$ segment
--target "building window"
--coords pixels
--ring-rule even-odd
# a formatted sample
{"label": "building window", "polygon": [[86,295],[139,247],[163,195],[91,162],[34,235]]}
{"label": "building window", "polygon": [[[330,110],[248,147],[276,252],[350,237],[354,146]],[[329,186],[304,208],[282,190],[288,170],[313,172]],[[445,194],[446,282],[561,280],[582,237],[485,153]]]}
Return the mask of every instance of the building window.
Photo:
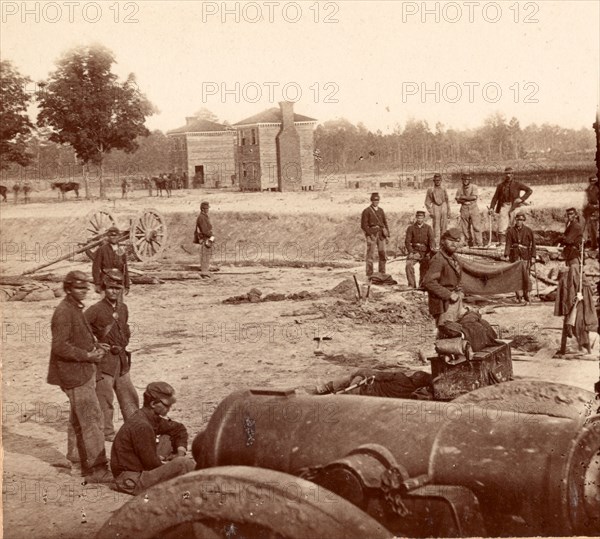
{"label": "building window", "polygon": [[241,132],[241,145],[244,146],[246,145],[245,131],[243,129]]}
{"label": "building window", "polygon": [[252,144],[255,145],[256,143],[256,130],[254,129],[251,130]]}

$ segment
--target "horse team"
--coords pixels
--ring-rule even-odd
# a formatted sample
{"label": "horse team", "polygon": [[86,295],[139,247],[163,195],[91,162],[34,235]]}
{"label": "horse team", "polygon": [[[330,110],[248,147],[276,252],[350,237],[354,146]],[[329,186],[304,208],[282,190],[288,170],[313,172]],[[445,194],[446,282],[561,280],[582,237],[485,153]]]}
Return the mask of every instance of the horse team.
{"label": "horse team", "polygon": [[[156,196],[163,196],[163,191],[165,191],[167,196],[171,196],[172,189],[181,189],[185,187],[186,175],[162,173],[156,176],[142,178],[143,185],[149,190],[149,195],[153,197],[153,184],[156,191]],[[58,190],[59,199],[64,201],[68,192],[73,191],[78,200],[79,196],[80,183],[76,182],[51,182],[51,190]],[[19,200],[19,195],[23,193],[23,202],[26,203],[30,202],[30,194],[32,190],[31,186],[29,182],[21,183],[15,183],[12,188],[15,205]],[[9,189],[4,185],[0,185],[0,196],[3,202],[8,202],[7,197]],[[130,183],[124,179],[121,185],[123,199],[125,198],[130,188]]]}

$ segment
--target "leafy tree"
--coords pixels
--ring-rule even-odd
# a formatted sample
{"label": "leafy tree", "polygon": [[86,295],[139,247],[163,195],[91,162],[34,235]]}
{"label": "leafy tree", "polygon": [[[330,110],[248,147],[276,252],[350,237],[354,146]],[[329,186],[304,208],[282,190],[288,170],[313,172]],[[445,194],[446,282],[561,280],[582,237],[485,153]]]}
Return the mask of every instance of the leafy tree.
{"label": "leafy tree", "polygon": [[[144,124],[146,117],[157,111],[139,90],[132,73],[121,83],[111,71],[115,58],[112,52],[100,45],[78,47],[67,52],[57,63],[57,68],[40,87],[37,96],[39,103],[38,125],[51,127],[53,131],[49,138],[54,142],[70,144],[85,167],[92,164],[98,167],[100,197],[104,199],[103,164],[106,155],[114,149],[119,149],[132,154],[138,147],[137,137],[150,134]],[[86,197],[89,196],[88,182],[86,173]]]}
{"label": "leafy tree", "polygon": [[193,114],[195,115],[194,116],[200,119],[202,119],[217,123],[219,123],[218,117],[211,111],[208,109],[204,107],[203,107]]}
{"label": "leafy tree", "polygon": [[0,169],[7,169],[12,162],[22,166],[27,166],[33,157],[27,150],[27,138],[33,126],[27,115],[27,109],[31,96],[26,91],[26,85],[31,82],[30,78],[21,75],[17,69],[8,61],[0,61]]}

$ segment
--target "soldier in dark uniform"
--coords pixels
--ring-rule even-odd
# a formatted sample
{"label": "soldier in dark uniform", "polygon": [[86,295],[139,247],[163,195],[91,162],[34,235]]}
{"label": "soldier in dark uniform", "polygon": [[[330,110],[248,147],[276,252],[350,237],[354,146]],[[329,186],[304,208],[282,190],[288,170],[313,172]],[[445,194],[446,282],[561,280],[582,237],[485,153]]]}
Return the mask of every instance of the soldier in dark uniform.
{"label": "soldier in dark uniform", "polygon": [[119,244],[119,240],[120,230],[115,226],[111,226],[107,231],[108,243],[102,245],[96,251],[92,266],[93,279],[96,292],[101,293],[102,289],[103,277],[106,271],[112,269],[118,269],[123,275],[124,292],[126,296],[129,292],[130,284],[130,279],[128,270],[126,250]]}
{"label": "soldier in dark uniform", "polygon": [[[536,248],[534,235],[532,230],[528,227],[524,225],[526,218],[524,212],[517,212],[515,219],[515,225],[508,228],[507,232],[504,256],[511,262],[522,260],[525,262],[528,275],[531,262],[536,258]],[[516,290],[516,301],[520,304],[524,297],[525,305],[530,303],[529,290]]]}
{"label": "soldier in dark uniform", "polygon": [[29,181],[25,181],[24,185],[23,186],[24,199],[24,203],[29,203],[30,201],[30,195],[31,189],[32,189],[30,184]]}
{"label": "soldier in dark uniform", "polygon": [[597,177],[593,176],[589,178],[589,184],[586,190],[586,199],[583,211],[583,216],[585,220],[588,238],[590,242],[590,249],[594,251],[598,249],[598,237],[599,215],[599,189]]}
{"label": "soldier in dark uniform", "polygon": [[87,309],[85,315],[96,337],[100,343],[106,343],[109,347],[108,351],[98,366],[98,373],[99,379],[96,384],[96,392],[104,418],[104,437],[106,441],[113,441],[115,434],[113,422],[113,411],[114,393],[116,393],[122,415],[125,420],[139,409],[139,398],[130,378],[130,354],[126,350],[130,337],[130,328],[128,324],[128,309],[126,304],[118,298],[123,287],[123,275],[118,269],[107,270],[102,287],[105,292],[105,297],[97,303]]}
{"label": "soldier in dark uniform", "polygon": [[102,413],[96,393],[96,364],[103,360],[108,345],[99,345],[83,313],[83,301],[87,293],[89,278],[81,271],[72,271],[67,274],[63,283],[65,297],[55,309],[51,322],[52,340],[50,360],[47,380],[49,384],[58,385],[67,396],[70,404],[70,414],[68,432],[67,458],[71,463],[73,472],[79,471],[88,483],[101,483],[112,482],[112,477],[108,469],[104,443]]}
{"label": "soldier in dark uniform", "polygon": [[378,253],[378,273],[385,273],[386,267],[386,240],[390,237],[389,229],[384,211],[379,206],[380,197],[378,193],[372,193],[370,198],[371,202],[370,206],[363,210],[361,217],[361,228],[364,232],[367,244],[366,259],[366,276],[370,278],[373,274],[373,261],[376,248]]}
{"label": "soldier in dark uniform", "polygon": [[205,201],[200,206],[201,212],[197,218],[196,225],[194,232],[194,238],[193,242],[200,245],[200,255],[201,277],[210,277],[210,262],[214,240],[212,225],[209,216],[209,203]]}
{"label": "soldier in dark uniform", "polygon": [[[152,382],[147,387],[143,395],[143,407],[127,419],[115,437],[111,453],[111,469],[116,482],[117,489],[128,494],[136,495],[154,485],[194,470],[195,464],[192,459],[186,458],[187,450],[188,434],[184,424],[165,418],[171,407],[176,401],[174,388],[164,382]],[[156,437],[169,437],[172,454],[167,456],[164,462],[159,453],[162,443],[157,446]]]}
{"label": "soldier in dark uniform", "polygon": [[414,267],[416,263],[420,265],[420,272],[419,287],[422,286],[424,276],[427,271],[429,261],[435,249],[433,229],[429,225],[425,223],[425,211],[417,211],[415,223],[409,226],[406,231],[405,244],[408,253],[405,270],[408,283],[412,288],[417,288],[416,284]]}
{"label": "soldier in dark uniform", "polygon": [[[507,227],[512,224],[512,213],[528,199],[532,193],[532,189],[520,182],[513,179],[513,171],[512,167],[506,167],[504,180],[497,186],[490,205],[489,212],[498,214],[498,234],[500,244],[505,241]],[[520,192],[524,192],[523,196]]]}
{"label": "soldier in dark uniform", "polygon": [[[441,250],[433,256],[423,280],[423,286],[428,292],[429,312],[435,318],[437,328],[448,320],[456,319],[460,311],[462,295],[460,287],[462,269],[459,262],[454,253],[458,248],[462,240],[461,230],[457,228],[452,228],[443,233],[441,240]],[[449,307],[453,307],[452,312],[447,314]]]}
{"label": "soldier in dark uniform", "polygon": [[567,219],[565,231],[560,241],[561,245],[563,246],[562,255],[567,266],[571,265],[571,263],[579,264],[581,244],[583,236],[583,230],[579,222],[579,217],[575,208],[570,208],[566,210]]}

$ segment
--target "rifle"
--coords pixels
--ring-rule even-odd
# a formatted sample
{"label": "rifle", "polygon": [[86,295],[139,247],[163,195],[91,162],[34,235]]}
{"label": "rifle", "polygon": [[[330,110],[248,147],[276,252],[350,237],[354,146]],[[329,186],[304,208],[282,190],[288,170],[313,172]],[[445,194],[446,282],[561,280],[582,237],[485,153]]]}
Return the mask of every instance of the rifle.
{"label": "rifle", "polygon": [[580,265],[579,267],[580,271],[579,275],[578,292],[578,296],[574,304],[569,313],[567,320],[567,325],[575,326],[577,317],[577,307],[580,301],[582,301],[579,296],[582,296],[583,290],[583,282],[584,260],[584,235],[582,235],[582,238],[580,250]]}
{"label": "rifle", "polygon": [[343,394],[355,389],[364,385],[371,385],[374,383],[375,379],[375,375],[373,375],[366,378],[355,384],[353,384],[344,389],[335,392],[335,394]]}

